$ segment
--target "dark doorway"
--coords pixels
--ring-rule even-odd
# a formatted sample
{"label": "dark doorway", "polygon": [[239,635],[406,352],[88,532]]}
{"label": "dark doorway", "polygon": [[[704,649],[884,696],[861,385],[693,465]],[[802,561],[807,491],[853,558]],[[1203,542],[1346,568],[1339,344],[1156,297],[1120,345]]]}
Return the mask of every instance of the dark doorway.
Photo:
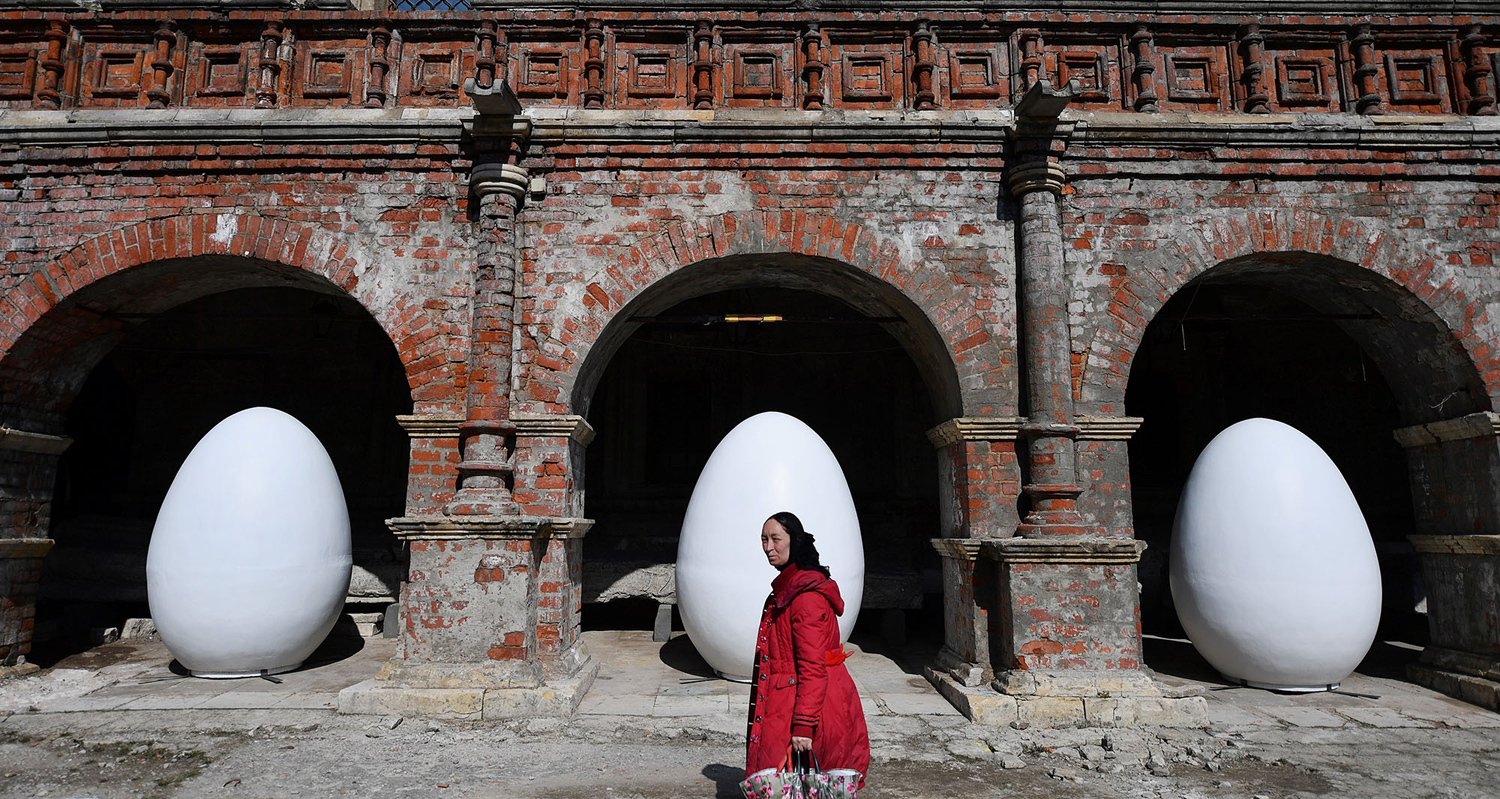
{"label": "dark doorway", "polygon": [[1168,559],[1174,516],[1181,491],[1196,458],[1212,438],[1234,422],[1261,416],[1290,424],[1316,442],[1338,466],[1364,513],[1378,554],[1384,593],[1379,638],[1421,643],[1427,634],[1416,558],[1406,538],[1415,525],[1405,457],[1392,432],[1407,422],[1388,367],[1394,362],[1419,357],[1414,346],[1406,352],[1394,350],[1392,338],[1399,331],[1389,308],[1358,301],[1361,294],[1348,287],[1308,276],[1325,272],[1324,265],[1303,263],[1296,268],[1230,268],[1208,274],[1176,293],[1149,325],[1132,366],[1126,401],[1128,412],[1145,420],[1129,447],[1136,534],[1149,545],[1141,563],[1143,632],[1166,638],[1184,638],[1171,600]]}
{"label": "dark doorway", "polygon": [[[597,522],[584,543],[585,627],[650,627],[653,615],[625,601],[651,590],[651,570],[675,562],[678,533],[694,484],[715,446],[736,424],[757,413],[776,410],[797,417],[817,431],[838,458],[853,493],[864,540],[867,574],[861,625],[898,626],[921,607],[924,593],[940,594],[937,557],[929,542],[938,529],[937,454],[924,432],[939,421],[917,366],[891,329],[907,323],[899,318],[873,316],[815,291],[757,286],[705,294],[631,321],[639,326],[611,357],[590,403],[589,419],[599,433],[587,451],[587,514]],[[632,611],[626,619],[609,606]]]}
{"label": "dark doorway", "polygon": [[261,404],[293,414],[317,435],[337,467],[351,515],[355,568],[350,609],[375,612],[391,601],[404,574],[404,556],[383,523],[404,508],[408,444],[395,415],[410,412],[411,401],[400,359],[384,331],[360,304],[342,295],[298,288],[243,288],[211,294],[163,310],[134,313],[128,307],[111,312],[121,323],[118,342],[93,368],[65,415],[65,433],[75,439],[60,462],[50,535],[58,542],[45,560],[32,659],[43,664],[87,646],[104,628],[117,627],[128,617],[147,617],[145,559],[156,512],[183,459],[207,431],[230,414]]}

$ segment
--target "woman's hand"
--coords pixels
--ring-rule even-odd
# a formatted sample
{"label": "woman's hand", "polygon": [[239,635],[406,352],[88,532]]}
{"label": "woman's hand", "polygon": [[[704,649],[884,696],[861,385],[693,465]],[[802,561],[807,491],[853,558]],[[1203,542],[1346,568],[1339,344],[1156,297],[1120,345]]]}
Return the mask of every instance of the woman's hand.
{"label": "woman's hand", "polygon": [[791,745],[793,750],[799,752],[809,752],[812,747],[812,739],[808,737],[797,737],[795,736],[791,738]]}

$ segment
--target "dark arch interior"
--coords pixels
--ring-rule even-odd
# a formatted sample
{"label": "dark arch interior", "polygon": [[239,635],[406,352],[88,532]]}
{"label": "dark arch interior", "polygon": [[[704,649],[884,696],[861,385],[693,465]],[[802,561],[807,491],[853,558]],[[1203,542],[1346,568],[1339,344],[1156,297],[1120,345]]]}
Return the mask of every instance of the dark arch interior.
{"label": "dark arch interior", "polygon": [[[680,523],[700,471],[717,443],[744,418],[764,411],[780,411],[800,418],[820,434],[839,458],[854,497],[864,537],[868,576],[861,620],[884,624],[888,635],[898,635],[908,616],[922,608],[924,594],[940,594],[936,556],[929,542],[938,529],[936,453],[924,433],[939,420],[925,384],[906,348],[889,329],[906,323],[893,316],[873,316],[826,295],[784,286],[723,289],[633,318],[634,332],[618,348],[600,377],[588,417],[598,432],[586,454],[587,515],[597,522],[584,542],[585,627],[650,627],[654,605],[638,570],[674,562]],[[783,316],[782,322],[725,322],[725,316]],[[927,595],[925,606],[936,613],[941,601]]]}
{"label": "dark arch interior", "polygon": [[1446,403],[1443,418],[1468,412],[1476,394],[1435,321],[1371,276],[1355,275],[1355,268],[1305,259],[1291,262],[1246,261],[1221,267],[1185,287],[1165,305],[1147,329],[1132,366],[1126,400],[1127,412],[1145,420],[1129,447],[1136,534],[1149,545],[1141,563],[1143,631],[1149,636],[1184,638],[1171,602],[1168,559],[1173,519],[1181,490],[1200,451],[1224,428],[1245,418],[1266,417],[1288,423],[1313,439],[1336,463],[1364,512],[1379,557],[1384,594],[1379,638],[1422,645],[1427,632],[1417,560],[1406,538],[1416,527],[1405,455],[1392,434],[1396,428],[1433,419],[1435,405]]}
{"label": "dark arch interior", "polygon": [[[86,646],[99,629],[116,626],[129,617],[146,617],[145,557],[157,510],[182,461],[198,440],[222,419],[244,408],[263,405],[285,410],[308,426],[327,448],[339,473],[351,515],[355,566],[350,609],[380,610],[394,594],[404,573],[404,556],[382,522],[403,512],[409,445],[394,416],[410,412],[411,401],[399,355],[378,324],[358,303],[339,293],[287,287],[230,288],[164,307],[159,302],[117,303],[106,312],[116,320],[115,344],[88,370],[63,419],[64,433],[74,439],[59,466],[50,533],[57,543],[45,560],[32,659],[44,664]],[[257,270],[239,268],[241,285]]]}

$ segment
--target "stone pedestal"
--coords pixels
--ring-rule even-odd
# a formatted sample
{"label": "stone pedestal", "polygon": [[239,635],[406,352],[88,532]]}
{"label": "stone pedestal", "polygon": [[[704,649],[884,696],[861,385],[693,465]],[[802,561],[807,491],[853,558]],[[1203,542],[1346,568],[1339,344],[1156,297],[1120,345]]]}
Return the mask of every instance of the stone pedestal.
{"label": "stone pedestal", "polygon": [[995,617],[991,625],[990,655],[996,671],[992,682],[966,686],[949,674],[932,669],[927,676],[953,704],[978,724],[1003,725],[1014,722],[1052,726],[1118,726],[1140,724],[1199,727],[1208,723],[1205,699],[1173,692],[1156,682],[1141,665],[1138,599],[1135,567],[1144,544],[1127,538],[1057,537],[1045,539],[988,539],[980,545],[981,558],[995,567]]}
{"label": "stone pedestal", "polygon": [[60,457],[71,443],[70,438],[0,426],[0,666],[12,666],[30,653],[33,640],[36,601],[41,583],[43,559],[55,542],[46,536],[51,525],[51,497]]}
{"label": "stone pedestal", "polygon": [[402,595],[399,651],[374,678],[345,689],[339,696],[339,712],[486,719],[571,715],[592,683],[598,669],[579,637],[579,587],[581,580],[581,541],[591,522],[575,518],[466,516],[395,519],[390,524],[397,536],[409,542],[411,574]]}
{"label": "stone pedestal", "polygon": [[13,666],[31,651],[35,615],[35,603],[41,580],[43,559],[54,543],[52,539],[42,538],[0,539],[0,585],[5,591],[0,597],[0,666]]}
{"label": "stone pedestal", "polygon": [[1431,640],[1418,662],[1409,667],[1409,675],[1415,682],[1488,709],[1500,711],[1500,535],[1471,535],[1463,536],[1410,536],[1418,555],[1428,595],[1428,611]]}

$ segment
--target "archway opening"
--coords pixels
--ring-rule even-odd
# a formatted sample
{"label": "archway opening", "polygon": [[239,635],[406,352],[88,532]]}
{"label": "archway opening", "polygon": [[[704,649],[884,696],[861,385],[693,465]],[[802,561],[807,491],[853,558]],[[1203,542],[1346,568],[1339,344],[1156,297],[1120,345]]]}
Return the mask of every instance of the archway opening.
{"label": "archway opening", "polygon": [[1147,663],[1157,669],[1207,670],[1186,642],[1171,599],[1168,561],[1175,510],[1190,469],[1207,442],[1229,425],[1247,418],[1268,417],[1293,426],[1317,443],[1339,468],[1366,518],[1379,560],[1383,591],[1380,630],[1363,670],[1404,676],[1404,666],[1426,642],[1425,596],[1416,556],[1407,538],[1418,527],[1406,457],[1393,434],[1397,428],[1473,412],[1483,396],[1472,367],[1439,319],[1415,297],[1377,275],[1345,263],[1300,253],[1255,256],[1221,264],[1188,284],[1166,303],[1146,330],[1133,363],[1126,398],[1127,412],[1146,420],[1130,444],[1131,482],[1136,534],[1148,544],[1140,569],[1143,632],[1147,635]]}
{"label": "archway opening", "polygon": [[[946,403],[956,400],[956,381],[936,367],[945,351],[913,350],[934,340],[929,323],[895,290],[861,274],[851,282],[846,266],[787,257],[724,265],[663,281],[612,324],[629,331],[603,343],[612,350],[597,376],[583,375],[576,400],[598,432],[586,459],[586,514],[596,521],[584,543],[584,628],[650,629],[674,599],[671,576],[682,519],[697,478],[716,445],[736,424],[757,413],[776,410],[797,417],[816,430],[837,456],[852,491],[864,539],[867,573],[860,627],[890,643],[903,643],[910,629],[940,635],[941,588],[937,557],[929,542],[939,529],[937,454],[924,432],[953,413]],[[859,288],[840,292],[842,282]]]}
{"label": "archway opening", "polygon": [[[411,400],[403,366],[389,338],[363,306],[320,278],[278,266],[241,260],[197,259],[137,268],[84,289],[49,313],[63,319],[80,313],[108,320],[94,335],[76,335],[51,363],[29,358],[46,379],[31,381],[55,389],[50,397],[33,393],[33,418],[53,418],[52,429],[73,439],[58,463],[49,534],[57,542],[44,560],[31,659],[46,665],[89,647],[130,618],[148,618],[145,563],[152,528],[163,497],[189,451],[215,424],[237,411],[263,404],[294,415],[318,436],[337,468],[350,513],[355,566],[346,607],[351,619],[373,624],[394,597],[404,573],[404,554],[383,523],[404,510],[408,440],[394,418],[411,410]],[[186,270],[217,275],[218,280],[172,280]],[[41,349],[26,343],[11,354],[24,361]],[[61,332],[65,324],[42,325]]]}

